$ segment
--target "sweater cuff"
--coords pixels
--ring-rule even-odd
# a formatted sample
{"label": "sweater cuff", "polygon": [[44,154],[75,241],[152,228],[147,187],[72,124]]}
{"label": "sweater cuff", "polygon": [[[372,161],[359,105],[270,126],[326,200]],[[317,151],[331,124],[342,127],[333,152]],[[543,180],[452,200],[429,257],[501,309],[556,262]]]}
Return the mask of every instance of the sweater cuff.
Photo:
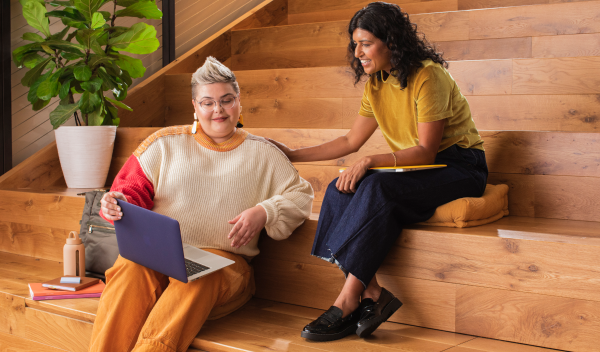
{"label": "sweater cuff", "polygon": [[271,226],[277,222],[278,220],[279,213],[278,208],[274,201],[270,199],[269,199],[257,204],[258,205],[262,206],[265,210],[267,214],[267,220],[264,227]]}

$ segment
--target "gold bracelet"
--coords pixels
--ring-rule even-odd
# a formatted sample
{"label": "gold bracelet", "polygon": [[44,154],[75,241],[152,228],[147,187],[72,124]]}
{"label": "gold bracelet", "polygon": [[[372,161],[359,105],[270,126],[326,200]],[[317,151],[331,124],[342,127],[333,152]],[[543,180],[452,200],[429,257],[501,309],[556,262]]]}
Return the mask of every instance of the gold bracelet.
{"label": "gold bracelet", "polygon": [[397,159],[394,153],[392,151],[391,155],[392,154],[394,158],[394,167],[397,167]]}

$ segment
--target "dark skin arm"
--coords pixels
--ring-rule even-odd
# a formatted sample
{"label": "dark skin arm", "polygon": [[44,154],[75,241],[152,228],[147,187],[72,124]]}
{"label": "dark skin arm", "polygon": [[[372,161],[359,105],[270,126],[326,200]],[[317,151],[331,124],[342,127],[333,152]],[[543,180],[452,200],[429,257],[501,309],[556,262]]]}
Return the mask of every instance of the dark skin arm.
{"label": "dark skin arm", "polygon": [[[376,119],[364,117],[359,115],[350,131],[346,135],[320,145],[293,150],[282,144],[272,140],[288,157],[293,162],[304,162],[336,159],[357,151],[360,149],[377,128]],[[442,137],[446,119],[438,121],[418,124],[419,145],[407,149],[394,152],[397,166],[432,164],[435,160]],[[339,191],[346,193],[355,193],[357,184],[369,168],[394,166],[394,157],[391,153],[380,154],[363,157],[341,173],[336,185]]]}

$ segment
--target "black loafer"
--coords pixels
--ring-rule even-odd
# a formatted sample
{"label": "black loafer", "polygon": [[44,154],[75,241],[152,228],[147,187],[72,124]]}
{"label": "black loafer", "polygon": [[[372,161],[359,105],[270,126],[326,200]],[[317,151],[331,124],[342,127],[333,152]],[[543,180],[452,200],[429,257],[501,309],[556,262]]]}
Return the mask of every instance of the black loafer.
{"label": "black loafer", "polygon": [[360,315],[359,309],[350,314],[346,318],[342,318],[343,313],[341,309],[332,305],[329,309],[318,318],[309,324],[305,326],[301,334],[301,337],[311,340],[318,341],[328,341],[337,340],[355,333],[357,328],[357,323],[359,319]]}
{"label": "black loafer", "polygon": [[357,325],[356,333],[359,337],[363,338],[368,336],[372,333],[395,312],[402,306],[402,303],[392,294],[384,288],[383,289],[377,302],[375,302],[371,299],[366,299],[361,302],[362,309],[360,319]]}

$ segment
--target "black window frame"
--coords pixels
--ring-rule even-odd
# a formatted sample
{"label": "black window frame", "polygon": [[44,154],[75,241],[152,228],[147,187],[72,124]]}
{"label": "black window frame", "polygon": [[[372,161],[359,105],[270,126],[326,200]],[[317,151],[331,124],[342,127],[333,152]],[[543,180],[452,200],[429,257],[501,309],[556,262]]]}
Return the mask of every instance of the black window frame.
{"label": "black window frame", "polygon": [[162,10],[163,14],[162,21],[162,57],[163,67],[167,66],[170,63],[175,60],[175,0],[163,0],[162,5]]}
{"label": "black window frame", "polygon": [[11,99],[11,59],[10,22],[11,18],[10,13],[10,1],[6,0],[2,0],[0,7],[0,46],[1,50],[0,65],[0,123],[0,175],[4,174],[12,168],[12,152]]}

